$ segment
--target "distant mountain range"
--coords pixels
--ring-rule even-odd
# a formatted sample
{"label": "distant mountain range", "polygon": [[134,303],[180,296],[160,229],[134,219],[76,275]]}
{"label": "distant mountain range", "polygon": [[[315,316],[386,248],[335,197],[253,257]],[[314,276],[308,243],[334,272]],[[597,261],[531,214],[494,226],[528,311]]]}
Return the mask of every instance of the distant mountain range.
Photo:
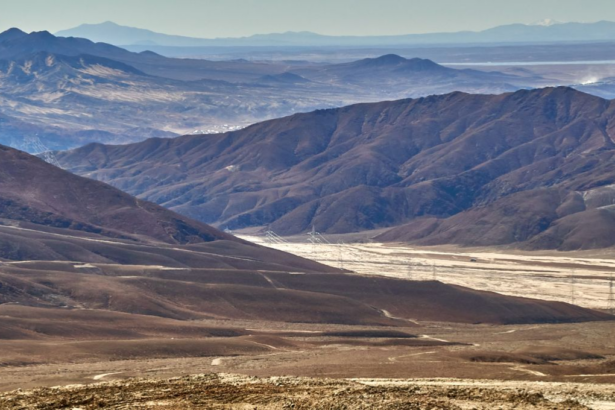
{"label": "distant mountain range", "polygon": [[103,42],[123,46],[129,45],[183,47],[206,47],[210,46],[227,47],[288,47],[339,46],[350,47],[416,45],[425,44],[464,44],[499,43],[539,43],[597,41],[615,41],[615,23],[607,21],[591,23],[556,23],[528,25],[522,24],[504,25],[477,32],[469,31],[446,33],[415,34],[380,36],[330,36],[307,32],[292,32],[254,35],[250,37],[205,39],[163,34],[148,30],[123,26],[108,21],[100,24],[84,24],[74,28],[56,32],[57,36],[87,38],[96,42]]}
{"label": "distant mountain range", "polygon": [[35,153],[48,149],[59,150],[72,148],[92,142],[123,143],[138,141],[151,137],[166,137],[196,132],[219,132],[268,119],[321,108],[336,107],[360,102],[448,93],[457,90],[469,92],[497,93],[550,83],[541,77],[506,75],[501,73],[447,68],[425,59],[406,59],[392,54],[344,64],[325,65],[280,63],[267,64],[244,61],[215,61],[167,58],[150,52],[133,53],[115,46],[79,38],[56,37],[47,32],[25,33],[15,28],[0,34],[0,143]]}
{"label": "distant mountain range", "polygon": [[322,233],[342,233],[389,227],[396,227],[379,238],[383,240],[403,240],[423,245],[454,244],[473,246],[512,245],[533,249],[572,250],[615,246],[615,167],[615,103],[568,88],[561,87],[494,95],[472,95],[459,93],[415,99],[357,105],[302,114],[260,123],[236,132],[206,136],[186,136],[173,139],[153,139],[125,146],[92,145],[58,154],[59,164],[74,172],[103,181],[201,221],[235,229],[266,225],[280,234],[301,234],[315,226]]}

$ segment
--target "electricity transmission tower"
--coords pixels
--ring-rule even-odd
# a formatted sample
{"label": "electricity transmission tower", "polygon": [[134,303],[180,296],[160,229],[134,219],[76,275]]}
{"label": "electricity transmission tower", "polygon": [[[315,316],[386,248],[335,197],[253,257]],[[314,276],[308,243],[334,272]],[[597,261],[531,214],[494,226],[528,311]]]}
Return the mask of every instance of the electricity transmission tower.
{"label": "electricity transmission tower", "polygon": [[610,314],[615,315],[615,297],[614,280],[612,272],[610,275],[609,282],[609,292],[607,306],[607,310]]}
{"label": "electricity transmission tower", "polygon": [[23,150],[29,152],[39,155],[43,160],[55,166],[60,167],[60,165],[55,155],[42,141],[38,136],[38,134],[31,136],[25,136],[22,142],[18,148]]}
{"label": "electricity transmission tower", "polygon": [[435,262],[432,262],[432,280],[436,281],[437,279],[437,273],[436,266]]}
{"label": "electricity transmission tower", "polygon": [[315,250],[315,246],[318,244],[327,244],[331,245],[331,242],[330,242],[320,233],[315,230],[315,226],[313,225],[312,227],[312,231],[308,232],[307,235],[309,236],[308,241],[313,244],[312,245],[312,252],[316,251]]}
{"label": "electricity transmission tower", "polygon": [[316,244],[320,242],[320,241],[317,235],[318,234],[315,229],[315,228],[314,224],[312,227],[312,231],[307,233],[309,237],[308,240],[312,245],[312,253],[314,253]]}
{"label": "electricity transmission tower", "polygon": [[265,240],[267,243],[274,244],[283,244],[288,243],[287,241],[270,229],[268,227],[268,229],[265,233]]}
{"label": "electricity transmission tower", "polygon": [[573,270],[570,276],[570,283],[571,287],[570,294],[570,304],[575,304],[575,288],[576,284],[575,275],[576,272]]}

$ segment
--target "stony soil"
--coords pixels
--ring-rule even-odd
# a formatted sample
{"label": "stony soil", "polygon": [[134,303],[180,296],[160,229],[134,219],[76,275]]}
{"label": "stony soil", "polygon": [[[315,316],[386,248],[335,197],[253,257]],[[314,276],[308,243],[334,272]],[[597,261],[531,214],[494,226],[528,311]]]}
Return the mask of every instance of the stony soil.
{"label": "stony soil", "polygon": [[0,395],[0,409],[136,409],[140,408],[155,409],[344,409],[566,409],[607,409],[615,403],[615,391],[612,386],[561,383],[501,382],[503,383],[453,380],[381,380],[371,379],[341,380],[281,377],[261,378],[223,374],[209,374],[167,379],[133,379],[121,381],[11,392]]}

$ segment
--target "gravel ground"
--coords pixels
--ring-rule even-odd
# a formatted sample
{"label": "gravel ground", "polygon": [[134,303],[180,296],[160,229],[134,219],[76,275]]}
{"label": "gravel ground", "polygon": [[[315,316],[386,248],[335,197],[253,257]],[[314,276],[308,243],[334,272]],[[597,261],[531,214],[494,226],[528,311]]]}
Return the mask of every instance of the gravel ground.
{"label": "gravel ground", "polygon": [[591,409],[605,410],[615,408],[615,388],[611,385],[560,383],[472,381],[451,379],[415,380],[369,379],[339,380],[285,377],[262,378],[224,374],[209,374],[167,379],[132,379],[121,381],[11,392],[0,395],[0,408],[5,409],[178,409],[436,409]]}

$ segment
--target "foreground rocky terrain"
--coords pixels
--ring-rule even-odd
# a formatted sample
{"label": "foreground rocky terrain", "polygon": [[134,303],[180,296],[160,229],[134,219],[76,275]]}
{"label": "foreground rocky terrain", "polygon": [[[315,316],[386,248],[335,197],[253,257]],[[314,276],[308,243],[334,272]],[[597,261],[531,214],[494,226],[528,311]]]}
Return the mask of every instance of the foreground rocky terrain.
{"label": "foreground rocky terrain", "polygon": [[285,377],[260,378],[223,374],[205,374],[164,380],[158,379],[134,379],[121,382],[100,383],[87,386],[73,386],[12,392],[0,395],[0,406],[4,409],[95,409],[99,408],[118,409],[136,408],[153,409],[199,409],[203,408],[238,409],[449,409],[513,409],[560,410],[603,409],[615,403],[615,394],[610,386],[566,384],[469,382],[458,380],[340,380]]}

